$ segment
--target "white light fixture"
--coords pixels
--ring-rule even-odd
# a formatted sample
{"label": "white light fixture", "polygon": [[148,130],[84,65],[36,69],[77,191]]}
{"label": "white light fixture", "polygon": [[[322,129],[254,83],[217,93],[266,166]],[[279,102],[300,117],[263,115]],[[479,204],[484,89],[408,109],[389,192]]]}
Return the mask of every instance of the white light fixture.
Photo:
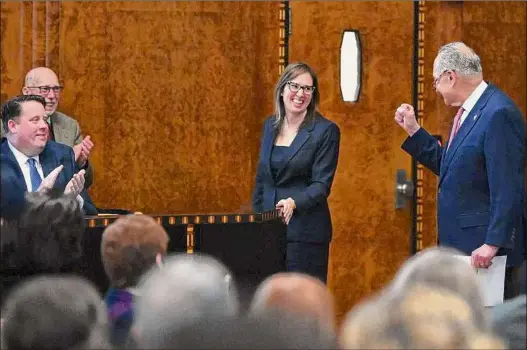
{"label": "white light fixture", "polygon": [[362,57],[359,33],[357,30],[345,30],[343,34],[341,46],[340,71],[340,85],[342,97],[345,102],[357,102],[360,94],[362,74]]}

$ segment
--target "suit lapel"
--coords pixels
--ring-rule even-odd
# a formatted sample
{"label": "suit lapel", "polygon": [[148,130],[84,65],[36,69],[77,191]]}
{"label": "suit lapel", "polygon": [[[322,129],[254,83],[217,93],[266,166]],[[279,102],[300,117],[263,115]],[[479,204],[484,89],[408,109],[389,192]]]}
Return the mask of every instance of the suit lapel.
{"label": "suit lapel", "polygon": [[60,115],[56,112],[52,114],[51,119],[51,126],[53,130],[54,141],[56,142],[68,144],[69,139],[68,134],[65,129],[66,129],[64,124],[63,126],[64,119],[60,117]]}
{"label": "suit lapel", "polygon": [[39,156],[39,160],[42,167],[43,173],[45,178],[54,168],[54,164],[53,160],[54,156],[53,156],[52,152],[50,152],[48,147],[49,141],[48,143],[42,152]]}
{"label": "suit lapel", "polygon": [[264,145],[263,143],[264,150],[263,157],[264,155],[266,169],[268,173],[268,174],[272,174],[271,169],[271,157],[272,149],[276,135],[276,131],[274,127],[273,128],[272,123],[269,123],[269,125],[264,135]]}
{"label": "suit lapel", "polygon": [[449,145],[445,155],[442,160],[441,172],[439,182],[440,184],[457,150],[473,128],[480,119],[484,109],[489,99],[496,90],[496,89],[493,85],[489,84],[487,88],[469,113],[452,141],[452,145]]}
{"label": "suit lapel", "polygon": [[7,161],[11,162],[13,167],[16,174],[16,181],[19,186],[25,190],[23,191],[27,191],[27,186],[21,169],[14,155],[8,145],[8,141],[6,140],[5,139],[1,146],[2,150],[1,149],[1,153],[5,155]]}

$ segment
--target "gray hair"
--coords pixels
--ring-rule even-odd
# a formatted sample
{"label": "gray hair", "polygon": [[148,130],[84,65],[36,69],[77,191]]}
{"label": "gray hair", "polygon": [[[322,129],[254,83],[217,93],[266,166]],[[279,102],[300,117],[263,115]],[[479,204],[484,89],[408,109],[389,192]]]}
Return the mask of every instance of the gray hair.
{"label": "gray hair", "polygon": [[442,73],[449,70],[456,71],[459,75],[468,76],[482,74],[482,67],[480,57],[475,52],[475,51],[462,42],[455,42],[444,45],[440,48],[434,66],[434,76],[438,77]]}
{"label": "gray hair", "polygon": [[94,285],[80,277],[69,275],[39,275],[23,281],[9,294],[2,311],[3,318],[1,347],[7,349],[95,349],[108,348],[109,342],[107,310],[105,305]]}
{"label": "gray hair", "polygon": [[282,94],[287,83],[301,74],[308,73],[311,75],[315,89],[313,92],[310,103],[307,108],[307,112],[304,121],[300,127],[301,127],[307,123],[313,121],[316,115],[320,97],[317,75],[311,67],[305,63],[301,62],[298,62],[287,65],[275,87],[274,94],[275,112],[275,119],[273,125],[276,130],[280,130],[284,122],[286,116],[285,113],[285,109]]}
{"label": "gray hair", "polygon": [[467,303],[472,310],[476,326],[481,330],[489,330],[489,325],[484,306],[483,292],[478,282],[474,269],[469,264],[457,257],[465,255],[462,252],[452,248],[440,247],[433,247],[425,250],[415,255],[405,262],[388,288],[388,293],[395,295],[399,295],[403,294],[412,287],[419,285],[425,285],[430,287],[439,288],[454,293]]}
{"label": "gray hair", "polygon": [[226,267],[217,260],[209,256],[198,254],[189,255],[182,253],[169,257],[161,267],[155,265],[139,284],[134,325],[134,329],[142,346],[147,346],[151,340],[166,333],[171,329],[182,328],[206,318],[217,318],[227,316],[234,316],[238,314],[239,304],[237,291],[232,281],[232,275]]}

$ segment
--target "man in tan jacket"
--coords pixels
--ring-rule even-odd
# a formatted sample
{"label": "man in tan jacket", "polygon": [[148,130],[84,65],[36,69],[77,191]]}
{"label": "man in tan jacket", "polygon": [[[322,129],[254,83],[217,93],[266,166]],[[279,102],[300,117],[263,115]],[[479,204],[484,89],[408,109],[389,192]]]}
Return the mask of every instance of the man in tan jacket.
{"label": "man in tan jacket", "polygon": [[[93,146],[90,136],[83,137],[81,131],[79,123],[74,119],[62,113],[57,111],[63,87],[59,83],[57,75],[51,69],[44,67],[38,67],[30,70],[26,75],[25,80],[25,85],[22,90],[24,95],[39,95],[45,98],[46,104],[45,109],[49,117],[50,133],[50,137],[53,141],[64,144],[73,148],[75,159],[79,169],[85,169],[85,188],[88,189],[91,185],[93,181],[93,170],[91,164],[88,160]],[[5,134],[3,127],[0,130],[0,136],[4,138]]]}

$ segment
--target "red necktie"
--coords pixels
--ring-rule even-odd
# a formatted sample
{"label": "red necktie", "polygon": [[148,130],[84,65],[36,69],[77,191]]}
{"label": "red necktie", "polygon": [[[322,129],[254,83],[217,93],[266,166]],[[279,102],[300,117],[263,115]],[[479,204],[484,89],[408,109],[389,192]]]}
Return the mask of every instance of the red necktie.
{"label": "red necktie", "polygon": [[450,146],[453,140],[459,129],[460,125],[461,117],[464,111],[464,107],[460,107],[457,112],[454,119],[452,130],[450,134],[449,143],[448,141],[447,151]]}

